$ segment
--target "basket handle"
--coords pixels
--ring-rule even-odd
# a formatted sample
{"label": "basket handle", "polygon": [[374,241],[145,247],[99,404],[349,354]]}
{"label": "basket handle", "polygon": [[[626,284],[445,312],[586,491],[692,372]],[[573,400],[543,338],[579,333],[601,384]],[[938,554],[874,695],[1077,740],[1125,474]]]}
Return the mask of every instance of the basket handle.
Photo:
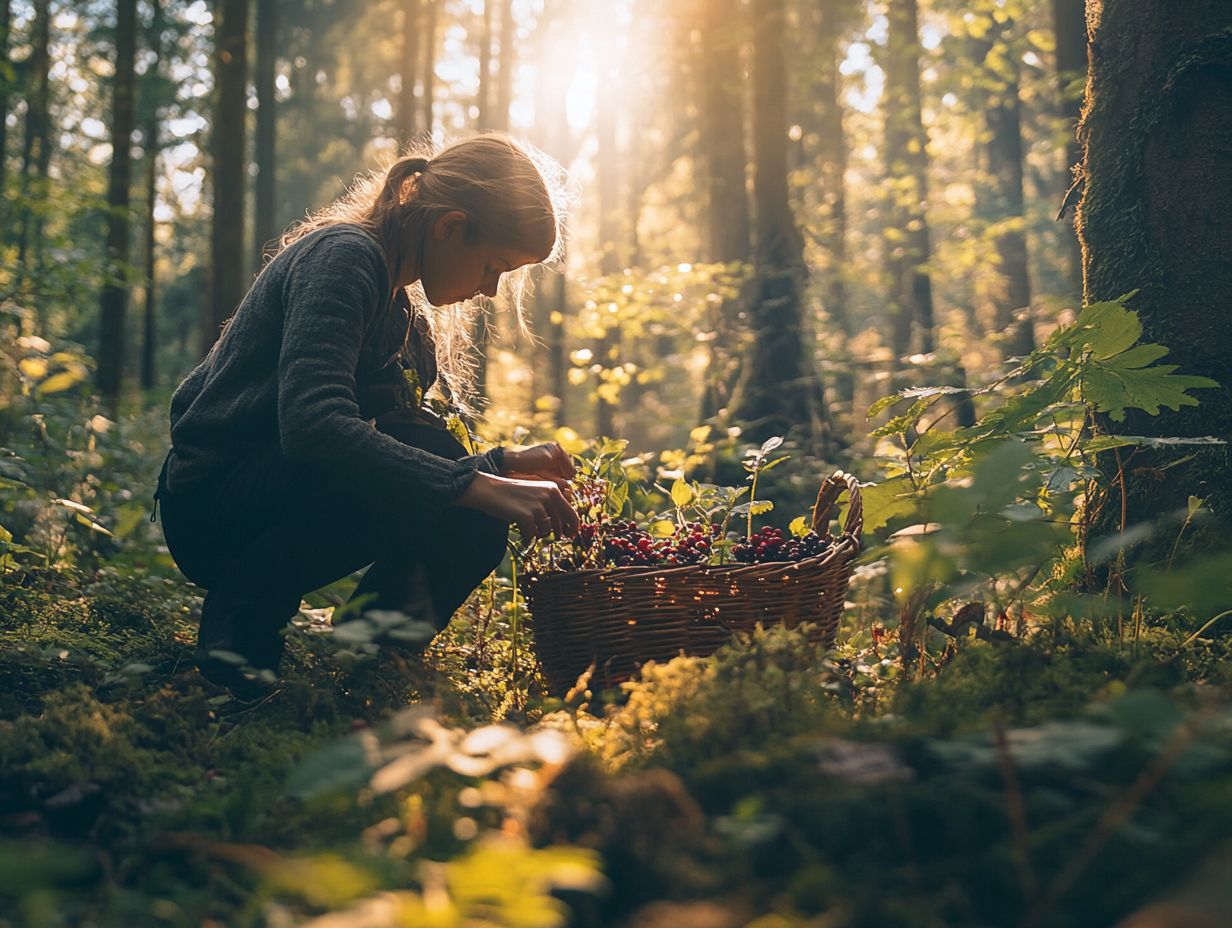
{"label": "basket handle", "polygon": [[826,535],[831,514],[837,501],[844,491],[848,491],[850,504],[843,532],[853,537],[857,544],[861,542],[863,527],[863,509],[859,483],[855,477],[842,471],[836,471],[833,475],[825,479],[821,485],[812,514],[812,530],[822,536]]}

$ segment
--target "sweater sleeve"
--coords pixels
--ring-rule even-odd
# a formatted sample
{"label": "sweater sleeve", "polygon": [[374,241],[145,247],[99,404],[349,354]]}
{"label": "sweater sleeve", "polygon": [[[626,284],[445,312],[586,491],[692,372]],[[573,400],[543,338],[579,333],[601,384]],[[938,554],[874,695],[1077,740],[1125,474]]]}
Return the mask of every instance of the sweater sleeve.
{"label": "sweater sleeve", "polygon": [[358,231],[323,236],[298,255],[283,287],[284,322],[278,368],[278,420],[281,449],[289,459],[345,467],[359,480],[411,498],[428,510],[442,510],[464,493],[478,470],[488,464],[479,454],[452,461],[402,443],[382,433],[361,418],[356,389],[355,373],[366,328],[387,302],[387,272],[378,249]]}

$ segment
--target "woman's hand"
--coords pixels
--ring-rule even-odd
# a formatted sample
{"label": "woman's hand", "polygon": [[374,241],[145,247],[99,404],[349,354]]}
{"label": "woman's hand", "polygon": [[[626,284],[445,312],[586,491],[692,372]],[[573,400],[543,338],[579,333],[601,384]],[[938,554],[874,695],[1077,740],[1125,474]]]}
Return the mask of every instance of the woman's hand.
{"label": "woman's hand", "polygon": [[542,538],[554,533],[558,538],[571,537],[576,534],[578,527],[578,516],[555,481],[529,478],[499,477],[479,471],[457,502],[461,506],[476,509],[502,521],[517,525],[523,539]]}
{"label": "woman's hand", "polygon": [[563,480],[565,484],[572,480],[576,472],[570,457],[557,442],[551,442],[538,445],[522,450],[505,449],[503,473],[505,476],[522,475],[549,479],[559,483]]}

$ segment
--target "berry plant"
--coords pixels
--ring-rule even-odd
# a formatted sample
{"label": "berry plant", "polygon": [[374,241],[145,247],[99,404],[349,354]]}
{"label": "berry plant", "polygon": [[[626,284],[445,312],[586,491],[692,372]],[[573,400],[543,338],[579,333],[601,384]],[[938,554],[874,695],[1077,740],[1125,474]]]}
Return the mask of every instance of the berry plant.
{"label": "berry plant", "polygon": [[[572,489],[572,499],[581,524],[575,538],[533,542],[519,554],[523,570],[533,574],[617,567],[675,567],[731,563],[746,564],[799,561],[825,553],[831,538],[808,529],[804,516],[793,521],[789,535],[772,525],[753,533],[752,518],[772,510],[772,502],[753,498],[759,474],[787,459],[783,456],[770,461],[770,453],[781,444],[781,439],[772,439],[749,452],[743,464],[749,473],[748,486],[731,488],[690,482],[679,476],[670,487],[655,485],[672,502],[672,509],[637,520],[626,516],[630,485],[619,459],[624,443],[612,442],[601,445],[593,458],[577,457],[577,474]],[[735,516],[748,526],[744,538],[729,529]]]}

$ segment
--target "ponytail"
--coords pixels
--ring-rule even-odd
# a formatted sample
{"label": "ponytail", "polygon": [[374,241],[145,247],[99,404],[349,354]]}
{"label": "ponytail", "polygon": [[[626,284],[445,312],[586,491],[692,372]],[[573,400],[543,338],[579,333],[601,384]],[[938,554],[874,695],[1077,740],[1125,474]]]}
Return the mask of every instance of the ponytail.
{"label": "ponytail", "polygon": [[404,189],[408,181],[425,172],[430,162],[426,157],[413,156],[402,158],[392,164],[387,171],[384,183],[377,202],[374,207],[399,205],[405,201]]}

